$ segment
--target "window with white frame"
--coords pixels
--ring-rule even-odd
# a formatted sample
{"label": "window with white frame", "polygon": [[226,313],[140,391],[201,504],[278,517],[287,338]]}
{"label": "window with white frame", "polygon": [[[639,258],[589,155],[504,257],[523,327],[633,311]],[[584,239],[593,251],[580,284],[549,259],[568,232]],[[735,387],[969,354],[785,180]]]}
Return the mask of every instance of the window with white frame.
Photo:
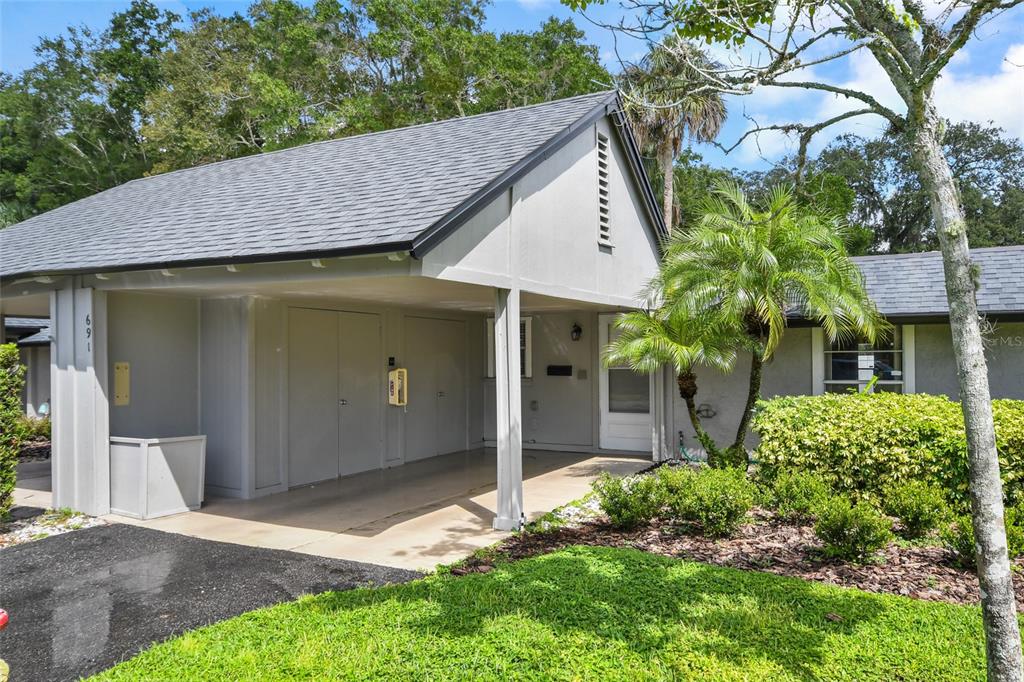
{"label": "window with white frame", "polygon": [[[520,317],[520,373],[522,377],[532,378],[532,317]],[[495,350],[494,327],[494,318],[487,318],[487,378],[495,378]]]}
{"label": "window with white frame", "polygon": [[599,225],[598,242],[600,246],[611,246],[610,201],[610,155],[609,138],[598,131],[597,136],[597,149]]}
{"label": "window with white frame", "polygon": [[[823,345],[823,358],[821,376],[822,385],[818,387],[819,392],[838,393],[870,390],[876,392],[914,393],[914,327],[910,325],[896,325],[888,337],[873,344],[847,340]],[[817,328],[816,333],[820,339],[821,330]]]}

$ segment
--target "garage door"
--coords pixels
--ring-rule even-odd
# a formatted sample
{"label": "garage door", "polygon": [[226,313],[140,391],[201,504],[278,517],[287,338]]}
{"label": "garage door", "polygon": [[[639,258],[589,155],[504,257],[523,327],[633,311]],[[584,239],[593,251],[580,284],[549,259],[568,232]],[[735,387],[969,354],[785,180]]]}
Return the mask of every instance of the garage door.
{"label": "garage door", "polygon": [[381,330],[379,316],[372,314],[293,308],[289,312],[289,485],[295,486],[379,468],[382,462],[383,371],[381,364]]}
{"label": "garage door", "polygon": [[467,443],[466,362],[466,331],[465,322],[430,318],[408,317],[405,322],[406,334],[406,362],[409,372],[409,401],[406,409],[405,444],[405,460],[410,461],[466,449]]}

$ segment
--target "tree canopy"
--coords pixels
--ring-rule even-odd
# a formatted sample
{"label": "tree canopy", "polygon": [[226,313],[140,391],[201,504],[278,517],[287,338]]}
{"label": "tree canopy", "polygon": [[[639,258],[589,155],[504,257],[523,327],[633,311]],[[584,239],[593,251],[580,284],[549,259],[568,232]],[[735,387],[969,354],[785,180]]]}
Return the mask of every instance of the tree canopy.
{"label": "tree canopy", "polygon": [[0,73],[0,227],[140,176],[310,142],[489,111],[592,92],[606,87],[612,78],[601,65],[597,50],[571,20],[548,19],[534,31],[497,34],[484,29],[487,0],[317,0],[310,4],[289,0],[258,0],[244,13],[221,16],[209,10],[194,11],[186,20],[145,0],[134,0],[129,8],[113,15],[103,31],[71,27],[61,37],[42,39],[37,47],[38,63],[21,74]]}

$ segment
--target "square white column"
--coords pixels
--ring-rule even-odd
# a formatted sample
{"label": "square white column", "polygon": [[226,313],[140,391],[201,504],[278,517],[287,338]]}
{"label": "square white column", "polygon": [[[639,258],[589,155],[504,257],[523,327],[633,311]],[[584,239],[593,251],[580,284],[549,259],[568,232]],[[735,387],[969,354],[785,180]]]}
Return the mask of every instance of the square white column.
{"label": "square white column", "polygon": [[493,523],[494,528],[500,530],[514,530],[521,526],[523,518],[522,487],[522,427],[521,404],[520,317],[518,289],[506,289],[496,288],[495,293],[495,313],[494,320],[497,447],[497,513]]}

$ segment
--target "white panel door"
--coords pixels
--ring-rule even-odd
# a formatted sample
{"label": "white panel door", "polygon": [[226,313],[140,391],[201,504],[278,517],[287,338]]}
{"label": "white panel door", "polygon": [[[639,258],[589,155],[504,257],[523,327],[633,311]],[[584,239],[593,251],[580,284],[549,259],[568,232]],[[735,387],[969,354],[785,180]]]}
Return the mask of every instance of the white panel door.
{"label": "white panel door", "polygon": [[409,399],[405,414],[405,461],[411,461],[464,449],[466,445],[465,340],[465,327],[464,322],[429,318],[407,317],[405,323],[406,345],[405,362],[409,372]]}
{"label": "white panel door", "polygon": [[337,477],[339,469],[339,364],[338,313],[332,311],[291,308],[288,315],[289,321],[289,486],[296,486]]}
{"label": "white panel door", "polygon": [[[650,452],[652,445],[652,424],[651,413],[652,377],[634,372],[627,367],[601,367],[599,384],[600,404],[600,448]],[[612,324],[617,315],[599,315],[599,347],[603,350],[617,333]]]}
{"label": "white panel door", "polygon": [[339,337],[340,341],[339,352],[340,457],[339,474],[343,476],[382,467],[381,431],[384,397],[384,379],[382,362],[380,318],[377,314],[338,312]]}

